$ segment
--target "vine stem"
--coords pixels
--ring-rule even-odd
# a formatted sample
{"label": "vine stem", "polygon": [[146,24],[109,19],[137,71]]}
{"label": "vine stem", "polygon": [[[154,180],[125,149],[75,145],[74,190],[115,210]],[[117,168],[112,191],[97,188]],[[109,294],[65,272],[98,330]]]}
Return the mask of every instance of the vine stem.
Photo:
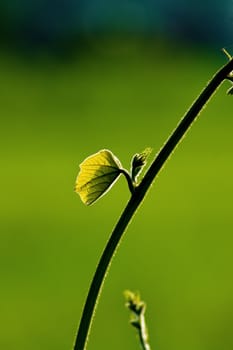
{"label": "vine stem", "polygon": [[143,350],[151,350],[150,346],[148,342],[148,337],[146,324],[145,319],[145,305],[140,316],[140,323],[139,336],[142,347]]}
{"label": "vine stem", "polygon": [[233,70],[233,58],[231,58],[229,62],[222,67],[213,77],[189,109],[157,155],[139,185],[133,193],[118,221],[103,252],[93,278],[84,307],[77,335],[73,350],[81,350],[85,349],[88,335],[95,309],[102,286],[113,256],[126,228],[143,199],[148,189],[158,173],[166,161],[180,141],[209,100],[224,80],[226,80]]}

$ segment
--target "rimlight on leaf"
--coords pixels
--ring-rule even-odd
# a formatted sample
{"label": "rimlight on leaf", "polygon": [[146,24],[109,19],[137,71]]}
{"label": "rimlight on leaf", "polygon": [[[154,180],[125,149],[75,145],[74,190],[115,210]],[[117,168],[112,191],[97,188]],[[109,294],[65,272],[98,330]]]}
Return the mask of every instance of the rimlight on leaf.
{"label": "rimlight on leaf", "polygon": [[79,195],[84,204],[90,205],[107,192],[122,172],[122,167],[120,161],[115,157],[111,151],[104,149],[95,154],[90,156],[83,161],[80,165],[80,171],[77,177],[75,186],[75,190]]}

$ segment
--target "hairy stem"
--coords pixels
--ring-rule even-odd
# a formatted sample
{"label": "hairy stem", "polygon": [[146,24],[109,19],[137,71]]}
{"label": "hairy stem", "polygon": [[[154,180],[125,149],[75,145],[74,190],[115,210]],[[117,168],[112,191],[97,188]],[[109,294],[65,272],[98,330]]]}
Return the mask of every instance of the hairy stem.
{"label": "hairy stem", "polygon": [[233,58],[228,63],[219,70],[214,76],[192,105],[160,151],[144,176],[140,184],[135,190],[132,195],[113,231],[101,257],[91,284],[83,311],[76,339],[74,347],[74,350],[84,350],[86,343],[88,334],[92,320],[95,308],[97,304],[99,294],[107,271],[110,266],[111,261],[114,254],[124,232],[131,219],[142,201],[149,187],[164,164],[173,151],[199,114],[200,112],[220,85],[229,75],[233,70]]}

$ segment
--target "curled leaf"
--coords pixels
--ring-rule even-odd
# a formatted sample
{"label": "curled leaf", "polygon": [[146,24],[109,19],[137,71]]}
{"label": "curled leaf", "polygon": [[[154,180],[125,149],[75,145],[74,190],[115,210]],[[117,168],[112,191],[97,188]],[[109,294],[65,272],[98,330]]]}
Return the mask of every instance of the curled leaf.
{"label": "curled leaf", "polygon": [[120,161],[115,157],[111,151],[104,149],[95,154],[92,155],[85,159],[80,165],[80,171],[77,177],[75,186],[75,190],[79,195],[84,204],[90,205],[107,192],[111,187],[121,173],[121,169],[122,167]]}
{"label": "curled leaf", "polygon": [[134,183],[135,182],[137,181],[138,174],[139,175],[146,163],[147,159],[150,154],[152,150],[151,148],[146,148],[143,152],[136,154],[133,156],[131,164],[131,177]]}

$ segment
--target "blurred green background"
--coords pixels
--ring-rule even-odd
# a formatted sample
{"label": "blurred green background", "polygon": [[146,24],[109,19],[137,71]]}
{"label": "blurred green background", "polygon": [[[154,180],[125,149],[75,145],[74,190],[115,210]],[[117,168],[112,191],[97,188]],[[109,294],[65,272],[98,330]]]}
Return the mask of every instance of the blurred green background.
{"label": "blurred green background", "polygon": [[[88,49],[79,50],[62,58],[42,50],[32,55],[4,49],[0,53],[1,98],[1,160],[0,261],[1,277],[0,300],[0,348],[8,350],[59,350],[72,349],[85,297],[98,260],[111,231],[129,198],[129,192],[125,181],[122,177],[107,195],[91,207],[85,207],[74,192],[74,185],[81,161],[89,155],[107,147],[120,159],[125,168],[129,168],[131,156],[149,146],[153,148],[153,157],[157,153],[188,107],[213,74],[227,59],[215,48],[181,44],[158,37],[154,39],[138,36],[123,36],[92,37],[88,42]],[[233,316],[232,244],[233,148],[232,98],[225,95],[229,85],[225,82],[173,155],[150,190],[129,228],[115,257],[103,289],[89,341],[88,349],[140,349],[134,330],[129,324],[129,312],[124,306],[123,290],[127,289],[138,290],[147,304],[147,316],[152,348],[162,350],[229,350],[233,348],[232,330]]]}

